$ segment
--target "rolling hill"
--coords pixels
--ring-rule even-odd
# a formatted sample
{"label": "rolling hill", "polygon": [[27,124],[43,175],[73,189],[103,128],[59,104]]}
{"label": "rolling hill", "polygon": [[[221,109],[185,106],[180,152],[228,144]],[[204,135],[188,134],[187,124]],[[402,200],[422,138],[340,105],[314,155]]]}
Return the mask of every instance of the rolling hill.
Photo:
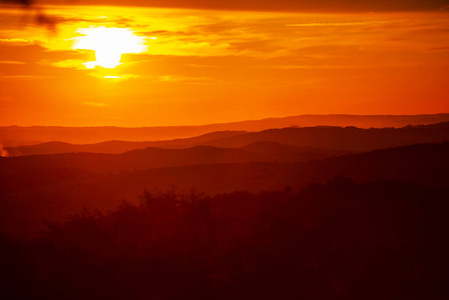
{"label": "rolling hill", "polygon": [[50,186],[62,181],[75,180],[83,176],[93,177],[148,169],[174,167],[193,165],[202,165],[237,163],[260,162],[302,162],[310,160],[327,158],[348,153],[347,151],[337,151],[325,149],[303,148],[278,144],[270,142],[252,144],[240,149],[229,148],[219,148],[211,146],[196,146],[184,149],[147,148],[130,151],[120,154],[84,153],[70,153],[47,155],[36,155],[0,158],[0,181],[2,185],[0,192],[13,191],[45,186]]}
{"label": "rolling hill", "polygon": [[97,153],[117,154],[137,149],[143,149],[149,147],[178,148],[183,148],[190,147],[193,145],[199,145],[206,142],[217,139],[235,136],[246,133],[245,131],[221,131],[219,132],[214,132],[190,138],[161,141],[145,141],[141,142],[125,141],[119,141],[117,140],[91,144],[71,144],[69,143],[56,141],[33,145],[26,145],[14,147],[6,147],[3,149],[8,152],[9,156],[34,155],[47,154],[70,153],[84,152]]}
{"label": "rolling hill", "polygon": [[[243,190],[255,191],[268,190],[281,190],[288,186],[295,190],[299,190],[313,183],[323,183],[337,176],[344,176],[356,182],[365,182],[375,180],[397,180],[438,187],[449,187],[449,142],[436,144],[420,144],[372,151],[304,162],[284,162],[217,163],[134,170],[108,174],[92,171],[99,166],[91,166],[98,158],[88,159],[92,154],[80,154],[77,160],[72,160],[72,155],[55,155],[8,158],[0,159],[2,173],[1,177],[0,228],[6,232],[24,235],[34,235],[42,226],[42,219],[63,220],[67,214],[79,212],[83,207],[106,210],[114,208],[124,200],[137,201],[143,190],[155,188],[163,190],[175,187],[183,192],[192,189],[210,194]],[[213,149],[219,153],[239,157],[241,149]],[[187,149],[196,155],[210,148],[204,147]],[[27,159],[42,159],[41,164],[34,162],[30,165],[37,168],[27,168]],[[133,156],[133,152],[118,155],[94,154],[101,156],[119,156],[124,160],[127,155]],[[259,148],[260,145],[251,145],[250,148]],[[105,167],[112,162],[104,160]],[[64,164],[68,158],[69,164]]]}
{"label": "rolling hill", "polygon": [[23,127],[15,126],[0,126],[0,142],[5,147],[11,147],[57,141],[78,144],[88,144],[114,140],[133,141],[146,141],[167,140],[192,137],[218,131],[259,131],[274,128],[281,128],[293,126],[307,127],[320,126],[355,126],[361,128],[403,127],[409,125],[423,125],[449,121],[449,114],[402,115],[303,115],[287,117],[216,124],[192,126],[167,126],[132,128],[110,127],[76,127],[42,126]]}
{"label": "rolling hill", "polygon": [[[126,151],[148,147],[154,147],[174,149],[179,149],[197,146],[211,146],[221,148],[241,148],[256,143],[273,143],[285,145],[326,149],[337,149],[343,151],[366,151],[390,147],[395,147],[423,143],[437,143],[449,140],[449,122],[436,124],[413,126],[408,126],[400,128],[375,128],[365,129],[353,127],[334,127],[324,126],[297,128],[293,127],[278,129],[270,129],[257,132],[233,131],[214,132],[193,138],[148,142],[113,141],[96,144],[76,145],[58,142],[54,142],[36,145],[5,148],[11,156],[24,155],[66,153],[86,152],[99,153],[121,153]],[[265,144],[265,150],[276,146]],[[259,148],[264,145],[259,144]]]}

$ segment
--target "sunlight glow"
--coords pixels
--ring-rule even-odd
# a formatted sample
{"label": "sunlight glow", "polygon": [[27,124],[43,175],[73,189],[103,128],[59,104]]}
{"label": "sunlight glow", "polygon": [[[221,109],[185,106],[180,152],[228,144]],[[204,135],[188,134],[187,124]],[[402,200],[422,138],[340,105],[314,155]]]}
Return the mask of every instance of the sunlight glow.
{"label": "sunlight glow", "polygon": [[80,28],[76,31],[84,35],[76,38],[72,49],[84,49],[96,51],[95,52],[96,61],[91,61],[83,64],[88,68],[93,68],[97,66],[105,68],[114,68],[120,64],[121,56],[122,54],[131,53],[140,53],[146,51],[147,47],[144,44],[146,39],[147,38],[135,35],[129,28],[109,28],[101,26],[101,27]]}

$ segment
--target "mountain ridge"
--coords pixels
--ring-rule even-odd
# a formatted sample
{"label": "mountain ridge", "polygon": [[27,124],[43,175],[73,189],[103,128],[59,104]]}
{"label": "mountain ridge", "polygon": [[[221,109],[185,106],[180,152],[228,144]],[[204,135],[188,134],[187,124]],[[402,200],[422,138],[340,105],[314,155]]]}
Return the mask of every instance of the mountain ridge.
{"label": "mountain ridge", "polygon": [[30,143],[54,141],[60,141],[79,144],[96,143],[111,140],[144,141],[152,141],[193,137],[215,131],[259,131],[271,128],[280,128],[292,126],[298,126],[302,127],[323,125],[340,126],[354,126],[362,128],[402,127],[408,125],[430,124],[449,121],[449,113],[442,113],[438,114],[404,115],[352,115],[344,114],[314,115],[310,114],[273,118],[201,125],[175,126],[129,127],[117,127],[113,126],[93,127],[35,126],[30,127],[10,126],[0,126],[0,142],[9,147],[12,146],[25,145]]}
{"label": "mountain ridge", "polygon": [[399,146],[421,143],[442,142],[449,139],[449,121],[435,124],[408,126],[397,128],[372,128],[368,129],[351,126],[342,127],[334,126],[297,127],[276,128],[268,129],[257,132],[235,131],[224,131],[214,132],[190,138],[160,141],[133,142],[125,141],[110,141],[94,144],[75,145],[62,142],[52,142],[35,145],[4,148],[11,156],[84,152],[117,154],[137,149],[143,149],[149,147],[153,147],[169,149],[185,149],[199,145],[212,146],[220,148],[242,148],[251,144],[263,142],[268,143],[270,142],[297,147],[306,147],[347,151],[366,151],[388,147]]}

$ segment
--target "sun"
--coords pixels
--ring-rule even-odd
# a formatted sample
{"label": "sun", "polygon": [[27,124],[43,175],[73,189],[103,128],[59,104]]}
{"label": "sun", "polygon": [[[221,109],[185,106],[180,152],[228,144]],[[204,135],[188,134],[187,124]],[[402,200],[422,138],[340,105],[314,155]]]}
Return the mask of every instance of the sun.
{"label": "sun", "polygon": [[81,28],[76,31],[83,35],[75,38],[74,37],[75,42],[72,47],[74,49],[85,49],[95,51],[95,55],[96,61],[91,61],[83,64],[88,68],[94,68],[98,66],[105,68],[114,68],[120,65],[121,55],[128,53],[140,53],[147,50],[147,46],[145,46],[146,37],[137,36],[130,28],[110,28],[102,26],[100,27]]}

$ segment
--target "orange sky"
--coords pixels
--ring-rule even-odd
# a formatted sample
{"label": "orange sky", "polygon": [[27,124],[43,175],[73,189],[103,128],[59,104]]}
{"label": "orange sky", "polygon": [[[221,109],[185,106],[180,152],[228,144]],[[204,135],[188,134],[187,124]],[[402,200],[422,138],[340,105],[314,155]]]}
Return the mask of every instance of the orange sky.
{"label": "orange sky", "polygon": [[[239,11],[237,5],[232,11],[166,8],[87,7],[78,6],[48,6],[44,8],[46,18],[56,25],[55,29],[34,23],[35,11],[6,7],[0,8],[0,125],[139,126],[204,124],[290,115],[343,113],[356,114],[415,114],[449,112],[449,21],[447,9],[406,12],[364,12],[360,10],[300,13]],[[95,62],[95,51],[73,46],[85,36],[86,28],[121,28],[116,32],[132,32],[142,43],[139,53],[122,54],[119,66],[107,70]],[[121,40],[111,42],[106,49],[121,49],[126,43]],[[441,1],[429,1],[439,7]]]}

